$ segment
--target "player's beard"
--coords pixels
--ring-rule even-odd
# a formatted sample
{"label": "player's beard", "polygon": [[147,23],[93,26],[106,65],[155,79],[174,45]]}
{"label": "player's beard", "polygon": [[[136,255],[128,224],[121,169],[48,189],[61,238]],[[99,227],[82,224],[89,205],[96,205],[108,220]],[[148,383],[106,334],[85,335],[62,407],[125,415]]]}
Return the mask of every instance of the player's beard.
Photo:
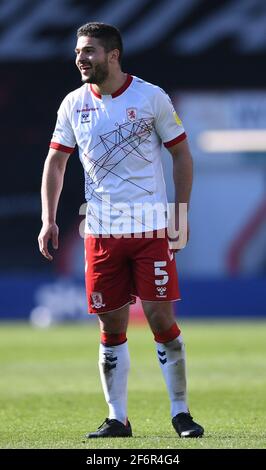
{"label": "player's beard", "polygon": [[98,85],[101,85],[107,78],[109,74],[108,63],[107,58],[106,61],[102,63],[99,63],[93,66],[92,70],[91,68],[91,73],[89,77],[85,78],[82,77],[82,82],[85,83],[90,83]]}

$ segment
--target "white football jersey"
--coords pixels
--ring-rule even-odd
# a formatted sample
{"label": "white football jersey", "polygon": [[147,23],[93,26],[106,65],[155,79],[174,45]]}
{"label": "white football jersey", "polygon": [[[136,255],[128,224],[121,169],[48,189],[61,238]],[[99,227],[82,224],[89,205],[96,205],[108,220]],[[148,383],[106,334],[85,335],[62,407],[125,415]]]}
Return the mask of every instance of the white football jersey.
{"label": "white football jersey", "polygon": [[114,234],[144,232],[167,227],[166,215],[167,199],[161,159],[161,146],[170,147],[186,138],[182,123],[176,113],[169,97],[161,88],[129,74],[125,83],[118,91],[111,95],[100,95],[95,92],[93,85],[85,84],[67,95],[59,107],[55,130],[49,147],[69,153],[73,151],[77,144],[79,151],[79,157],[84,168],[85,180],[85,195],[87,203],[86,226],[85,232],[95,234]]}

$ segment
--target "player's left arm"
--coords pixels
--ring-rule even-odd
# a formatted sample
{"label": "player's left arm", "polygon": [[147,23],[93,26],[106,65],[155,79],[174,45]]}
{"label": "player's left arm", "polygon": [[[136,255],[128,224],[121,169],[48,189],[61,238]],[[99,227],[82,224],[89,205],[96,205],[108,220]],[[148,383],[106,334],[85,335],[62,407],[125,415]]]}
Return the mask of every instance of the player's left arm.
{"label": "player's left arm", "polygon": [[189,149],[184,128],[182,122],[177,114],[170,98],[163,90],[157,87],[153,97],[153,106],[155,121],[155,129],[165,147],[169,150],[172,155],[173,161],[173,174],[175,189],[175,203],[174,207],[175,217],[171,213],[168,222],[168,235],[172,225],[176,232],[179,231],[178,238],[176,234],[171,234],[171,236],[178,239],[178,243],[172,244],[172,248],[176,251],[186,245],[188,237],[187,210],[189,206],[190,195],[192,186],[193,170],[192,158]]}
{"label": "player's left arm", "polygon": [[[188,212],[193,179],[193,162],[191,153],[188,144],[187,139],[185,139],[180,142],[168,148],[168,149],[172,156],[173,162],[173,176],[175,188],[175,228],[177,232],[180,228],[181,234],[180,232],[178,238],[181,245],[185,245],[189,238],[189,226],[187,214],[184,214],[184,210]],[[186,221],[186,228],[181,220]],[[183,232],[187,229],[187,234]]]}

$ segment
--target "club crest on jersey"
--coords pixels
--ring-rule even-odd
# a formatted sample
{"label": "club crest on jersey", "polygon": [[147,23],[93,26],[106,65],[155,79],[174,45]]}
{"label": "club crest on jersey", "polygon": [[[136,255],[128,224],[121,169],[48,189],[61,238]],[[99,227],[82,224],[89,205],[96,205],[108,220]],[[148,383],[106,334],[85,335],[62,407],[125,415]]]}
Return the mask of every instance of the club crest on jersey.
{"label": "club crest on jersey", "polygon": [[106,303],[105,305],[103,302],[102,294],[99,292],[94,292],[91,294],[92,300],[92,307],[98,309],[104,307],[105,307]]}
{"label": "club crest on jersey", "polygon": [[137,117],[137,109],[135,108],[128,108],[126,109],[127,117],[128,121],[132,122],[136,121]]}

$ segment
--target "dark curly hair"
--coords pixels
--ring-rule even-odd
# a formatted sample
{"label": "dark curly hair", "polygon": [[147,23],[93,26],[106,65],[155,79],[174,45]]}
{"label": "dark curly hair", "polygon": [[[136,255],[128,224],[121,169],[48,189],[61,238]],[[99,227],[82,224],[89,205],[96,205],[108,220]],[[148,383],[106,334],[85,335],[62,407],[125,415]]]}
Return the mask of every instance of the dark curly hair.
{"label": "dark curly hair", "polygon": [[97,22],[89,22],[79,27],[77,31],[77,38],[84,36],[88,36],[92,37],[97,38],[102,46],[106,52],[110,52],[111,50],[118,49],[119,51],[119,63],[121,64],[122,57],[123,51],[123,47],[121,35],[119,30],[115,27],[111,25],[103,23]]}

